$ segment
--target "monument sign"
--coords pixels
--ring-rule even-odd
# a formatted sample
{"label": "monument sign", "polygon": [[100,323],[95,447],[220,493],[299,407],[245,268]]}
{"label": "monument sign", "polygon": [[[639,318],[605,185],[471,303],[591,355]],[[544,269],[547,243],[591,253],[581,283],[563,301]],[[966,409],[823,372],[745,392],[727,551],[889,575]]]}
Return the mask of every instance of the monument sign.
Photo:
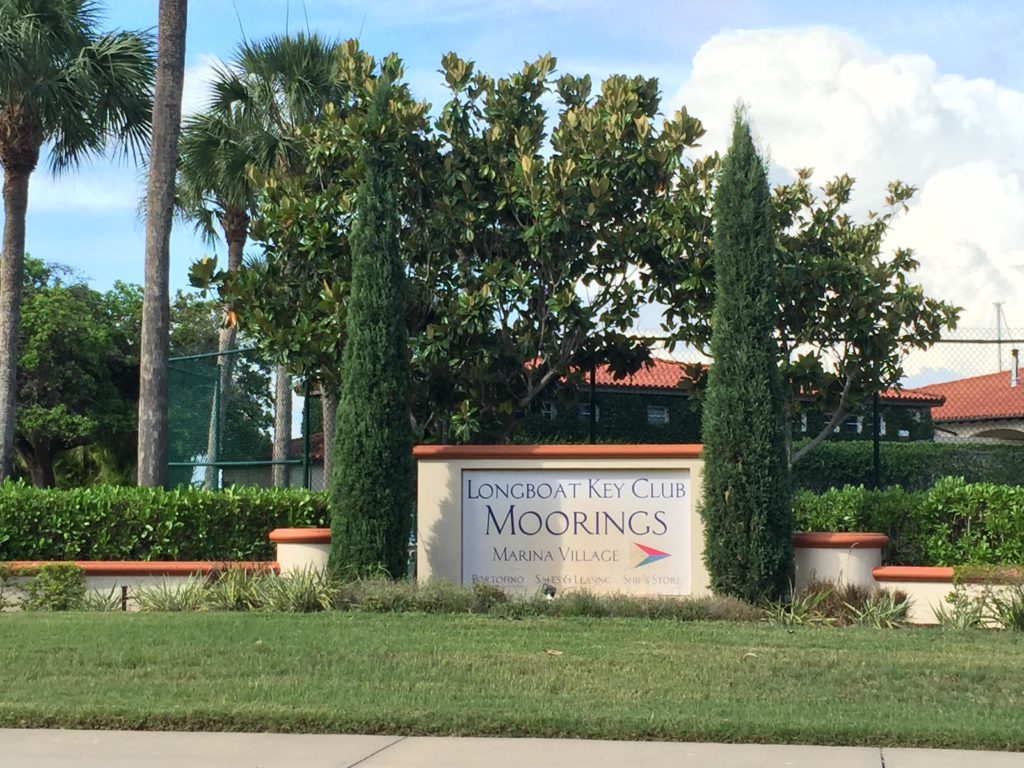
{"label": "monument sign", "polygon": [[467,469],[462,472],[462,584],[487,583],[531,595],[549,584],[557,589],[584,589],[594,592],[628,592],[634,594],[684,595],[690,593],[691,488],[689,470],[680,468],[625,469],[597,467],[590,469]]}

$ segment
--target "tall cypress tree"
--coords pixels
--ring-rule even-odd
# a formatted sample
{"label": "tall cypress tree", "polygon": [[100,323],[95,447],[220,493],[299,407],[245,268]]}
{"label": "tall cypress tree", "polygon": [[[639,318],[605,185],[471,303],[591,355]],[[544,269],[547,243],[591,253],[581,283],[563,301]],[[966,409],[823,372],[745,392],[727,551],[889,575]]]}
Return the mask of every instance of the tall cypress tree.
{"label": "tall cypress tree", "polygon": [[352,271],[347,320],[347,337],[342,363],[342,384],[335,446],[336,460],[331,485],[332,525],[331,568],[352,575],[365,575],[383,572],[395,577],[405,575],[413,488],[412,436],[408,400],[409,354],[404,312],[404,273],[399,251],[399,219],[393,192],[396,186],[396,156],[389,119],[390,84],[383,78],[378,82],[365,122],[364,177],[358,189],[354,222],[350,236]]}
{"label": "tall cypress tree", "polygon": [[714,203],[714,262],[716,286],[711,345],[713,360],[703,412],[705,559],[715,591],[753,601],[786,594],[793,568],[791,495],[782,429],[782,400],[777,367],[777,346],[773,337],[776,315],[774,236],[771,202],[765,166],[755,147],[744,114],[736,112],[731,146],[723,162]]}

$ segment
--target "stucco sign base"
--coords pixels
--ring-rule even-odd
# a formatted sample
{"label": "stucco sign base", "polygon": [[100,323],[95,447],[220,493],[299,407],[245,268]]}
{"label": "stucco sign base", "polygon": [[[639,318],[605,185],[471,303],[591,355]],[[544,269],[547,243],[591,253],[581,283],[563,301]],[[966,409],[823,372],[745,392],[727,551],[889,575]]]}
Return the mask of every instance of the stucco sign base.
{"label": "stucco sign base", "polygon": [[710,582],[702,559],[703,531],[698,509],[702,470],[701,445],[606,446],[422,446],[415,450],[418,466],[417,537],[417,571],[420,582],[438,579],[466,585],[487,583],[521,595],[534,595],[546,589],[641,595],[708,595]]}

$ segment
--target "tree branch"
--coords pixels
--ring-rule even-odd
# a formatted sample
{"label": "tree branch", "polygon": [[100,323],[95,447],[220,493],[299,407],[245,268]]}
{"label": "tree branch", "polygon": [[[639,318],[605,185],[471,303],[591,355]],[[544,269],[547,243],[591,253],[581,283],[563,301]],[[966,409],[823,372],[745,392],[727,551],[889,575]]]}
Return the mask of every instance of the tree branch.
{"label": "tree branch", "polygon": [[849,414],[848,401],[860,369],[854,365],[848,373],[839,403],[829,422],[818,435],[792,455],[790,459],[790,466],[794,465],[808,453],[822,443],[835,428]]}

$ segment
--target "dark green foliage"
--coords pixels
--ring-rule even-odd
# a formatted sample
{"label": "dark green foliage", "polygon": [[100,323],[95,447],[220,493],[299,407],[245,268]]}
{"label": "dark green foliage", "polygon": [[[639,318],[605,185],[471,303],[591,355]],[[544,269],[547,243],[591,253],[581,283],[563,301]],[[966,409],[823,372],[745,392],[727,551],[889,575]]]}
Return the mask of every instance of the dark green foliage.
{"label": "dark green foliage", "polygon": [[[895,444],[883,442],[881,446],[882,486],[895,486],[917,491],[930,489],[941,477],[964,477],[969,484],[983,482],[1010,485],[1024,485],[1024,446],[938,443],[917,443]],[[868,440],[842,443],[825,442],[792,468],[794,487],[819,492],[832,488],[861,485],[870,486],[872,482],[872,443]]]}
{"label": "dark green foliage", "polygon": [[217,493],[183,488],[172,491],[130,487],[104,486],[64,490],[44,490],[11,483],[0,486],[0,560],[273,560],[274,548],[267,538],[270,531],[279,527],[325,527],[328,515],[326,495],[297,491],[234,487]]}
{"label": "dark green foliage", "polygon": [[[643,444],[700,443],[700,407],[698,402],[683,396],[659,394],[643,395],[624,392],[600,392],[596,398],[599,418],[596,424],[596,441],[602,443],[636,443]],[[534,444],[587,443],[589,438],[589,420],[580,416],[579,405],[589,403],[589,396],[584,384],[577,396],[555,401],[555,418],[550,418],[541,412],[542,398],[534,403],[534,410],[520,422],[510,440],[515,443]],[[647,414],[647,406],[660,406],[668,409],[668,424],[649,424]]]}
{"label": "dark green foliage", "polygon": [[793,512],[798,530],[834,531],[875,531],[885,533],[891,538],[882,560],[889,564],[954,566],[968,564],[1024,565],[1024,487],[998,485],[987,483],[967,484],[960,478],[944,478],[927,492],[909,492],[896,488],[875,492],[861,487],[834,489],[820,495],[804,491],[795,494]]}
{"label": "dark green foliage", "polygon": [[883,554],[883,561],[889,564],[930,565],[923,544],[920,526],[920,509],[924,494],[909,492],[896,488],[879,491],[870,491],[861,486],[830,490],[821,495],[799,490],[793,497],[793,514],[796,529],[800,531],[839,531],[882,532],[891,538]]}
{"label": "dark green foliage", "polygon": [[753,601],[784,595],[793,576],[792,523],[787,462],[781,426],[782,405],[773,335],[776,311],[773,224],[765,167],[755,149],[746,120],[737,115],[731,148],[723,163],[715,203],[716,230],[714,258],[716,289],[711,348],[713,360],[703,414],[705,457],[704,486],[705,557],[714,591]]}
{"label": "dark green foliage", "polygon": [[62,563],[48,565],[19,572],[19,576],[29,577],[22,587],[26,597],[21,606],[23,610],[62,611],[82,609],[85,599],[86,587],[83,569],[73,564]]}
{"label": "dark green foliage", "polygon": [[352,278],[347,320],[348,335],[343,356],[342,386],[335,442],[337,459],[331,484],[332,526],[331,566],[347,573],[362,575],[383,571],[394,577],[405,575],[413,492],[412,435],[408,403],[409,351],[404,312],[405,303],[403,265],[399,250],[399,219],[393,192],[396,185],[394,150],[385,139],[389,131],[388,105],[391,86],[385,81],[379,82],[365,125],[368,144],[363,154],[365,173],[357,194],[356,211],[351,237],[352,257]]}
{"label": "dark green foliage", "polygon": [[22,301],[17,378],[18,406],[15,446],[33,484],[44,488],[57,483],[55,464],[64,452],[87,446],[117,450],[117,446],[134,442],[138,377],[136,339],[131,337],[131,324],[123,322],[118,290],[104,294],[90,288],[79,275],[68,268],[27,257]]}

